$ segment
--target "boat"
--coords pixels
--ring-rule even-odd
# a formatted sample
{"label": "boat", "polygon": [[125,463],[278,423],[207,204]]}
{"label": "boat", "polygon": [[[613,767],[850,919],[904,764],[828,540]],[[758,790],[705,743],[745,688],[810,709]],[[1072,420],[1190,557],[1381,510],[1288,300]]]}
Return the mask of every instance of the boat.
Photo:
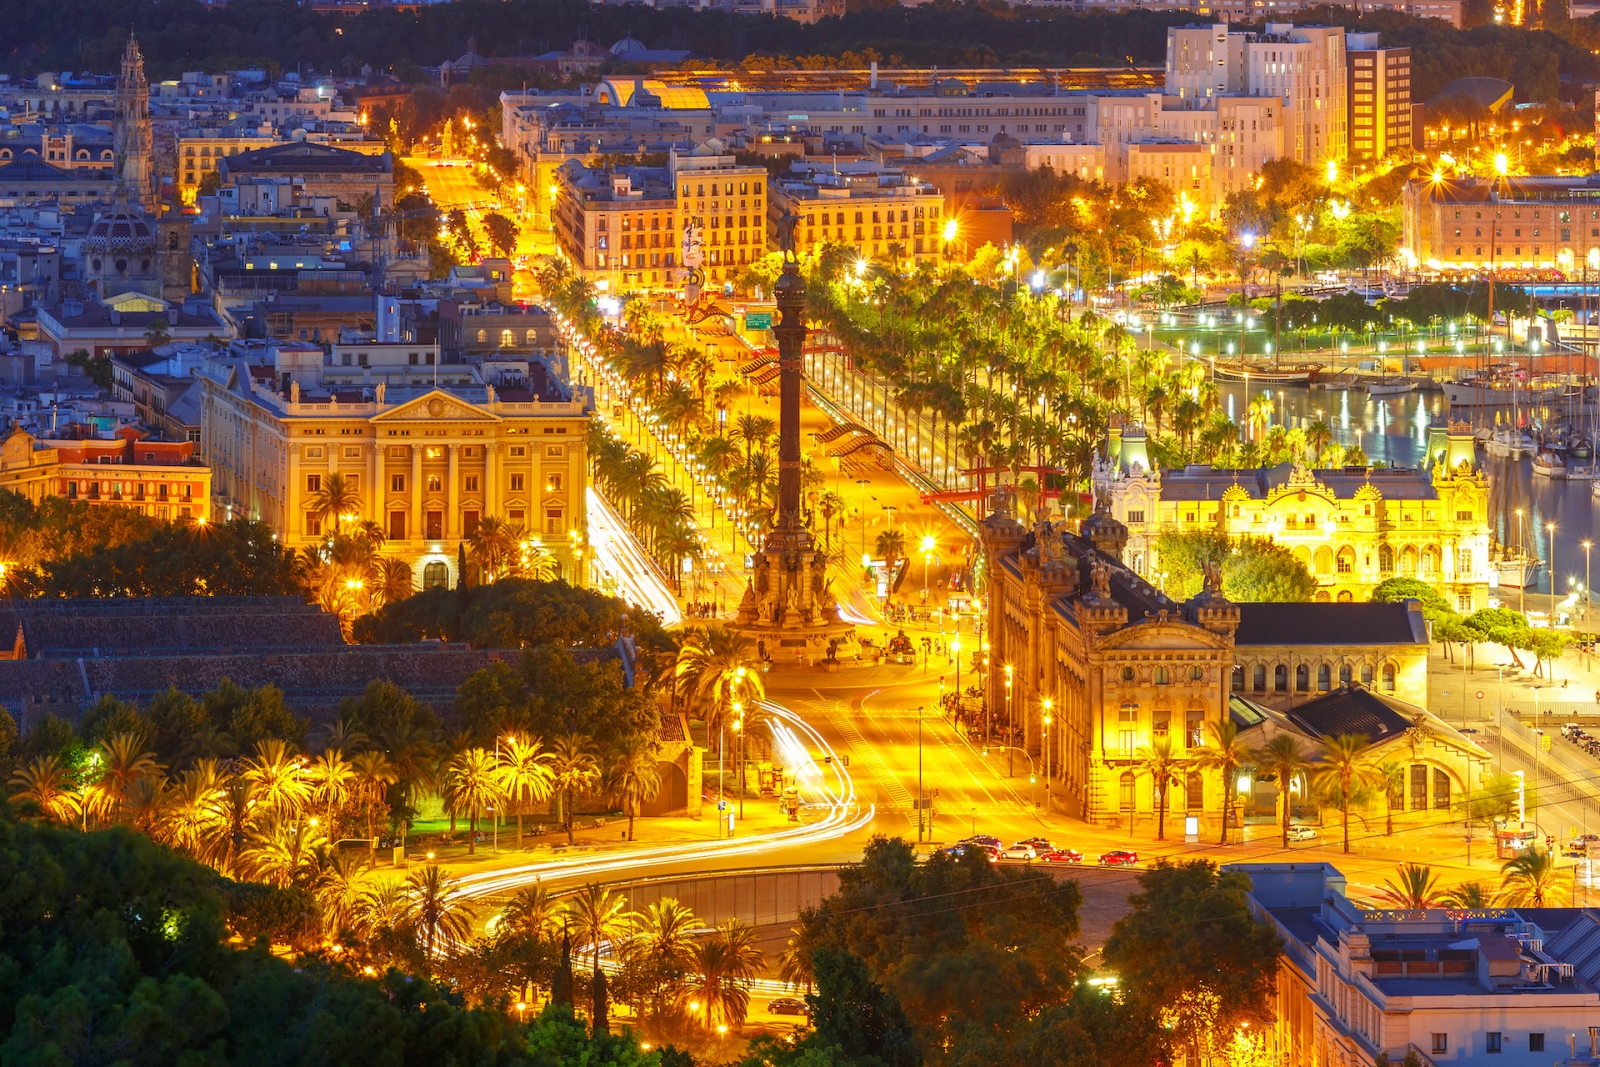
{"label": "boat", "polygon": [[1370,396],[1378,397],[1408,393],[1415,389],[1415,382],[1410,378],[1390,378],[1374,380],[1368,383],[1367,390]]}
{"label": "boat", "polygon": [[1532,439],[1527,433],[1513,428],[1503,427],[1496,429],[1485,445],[1485,452],[1493,457],[1520,459],[1533,452],[1535,447]]}
{"label": "boat", "polygon": [[1581,433],[1575,433],[1569,441],[1568,446],[1568,454],[1571,459],[1582,461],[1590,461],[1593,457],[1593,447],[1589,439]]}
{"label": "boat", "polygon": [[1559,456],[1549,450],[1541,450],[1534,457],[1532,464],[1532,473],[1536,476],[1562,480],[1566,479],[1567,473],[1565,461]]}
{"label": "boat", "polygon": [[1525,588],[1536,584],[1542,567],[1542,561],[1535,557],[1512,556],[1502,558],[1493,562],[1499,585],[1505,587]]}
{"label": "boat", "polygon": [[1557,402],[1566,398],[1572,389],[1571,383],[1558,379],[1529,380],[1523,369],[1511,363],[1494,363],[1484,373],[1475,373],[1461,379],[1440,383],[1448,402],[1454,406],[1509,407],[1519,404],[1532,405]]}
{"label": "boat", "polygon": [[1266,385],[1307,385],[1315,382],[1323,367],[1320,363],[1276,364],[1269,360],[1210,360],[1214,380],[1226,382],[1254,382]]}

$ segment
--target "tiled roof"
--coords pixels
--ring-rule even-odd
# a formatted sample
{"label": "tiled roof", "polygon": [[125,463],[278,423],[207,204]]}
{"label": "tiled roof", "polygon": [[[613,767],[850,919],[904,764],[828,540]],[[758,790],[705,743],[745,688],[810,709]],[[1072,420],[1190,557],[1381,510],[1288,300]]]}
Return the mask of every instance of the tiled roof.
{"label": "tiled roof", "polygon": [[1413,718],[1424,713],[1422,709],[1398,700],[1387,698],[1358,685],[1342,687],[1283,713],[1296,726],[1314,737],[1338,736],[1344,734],[1365,734],[1371,743],[1378,744],[1401,735],[1411,726]]}
{"label": "tiled roof", "polygon": [[1420,612],[1411,612],[1409,601],[1395,602],[1331,603],[1239,603],[1240,621],[1235,637],[1235,646],[1425,644],[1428,640]]}

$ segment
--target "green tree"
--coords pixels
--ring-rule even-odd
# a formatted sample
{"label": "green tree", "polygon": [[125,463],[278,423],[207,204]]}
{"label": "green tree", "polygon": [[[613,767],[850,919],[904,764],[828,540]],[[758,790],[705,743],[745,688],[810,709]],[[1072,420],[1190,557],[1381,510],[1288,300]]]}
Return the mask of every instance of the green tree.
{"label": "green tree", "polygon": [[1383,900],[1397,909],[1420,910],[1438,906],[1442,900],[1442,890],[1437,876],[1427,864],[1403,863],[1397,871],[1398,879],[1386,879],[1378,896]]}
{"label": "green tree", "polygon": [[1349,821],[1350,807],[1355,796],[1372,781],[1373,774],[1362,762],[1366,757],[1371,739],[1365,734],[1342,734],[1322,737],[1323,748],[1314,778],[1317,787],[1325,793],[1336,798],[1343,820],[1343,852],[1350,853]]}
{"label": "green tree", "polygon": [[515,250],[519,232],[518,227],[507,217],[497,212],[489,212],[482,217],[482,224],[486,239],[492,251],[503,257],[509,257]]}
{"label": "green tree", "polygon": [[1289,829],[1291,822],[1293,785],[1296,779],[1311,763],[1300,743],[1293,735],[1285,732],[1277,734],[1269,741],[1251,752],[1249,758],[1259,773],[1269,775],[1277,781],[1279,796],[1281,828],[1281,846],[1287,850]]}
{"label": "green tree", "polygon": [[1544,907],[1547,898],[1555,897],[1561,877],[1557,867],[1556,854],[1553,850],[1529,849],[1502,865],[1502,900],[1510,906]]}

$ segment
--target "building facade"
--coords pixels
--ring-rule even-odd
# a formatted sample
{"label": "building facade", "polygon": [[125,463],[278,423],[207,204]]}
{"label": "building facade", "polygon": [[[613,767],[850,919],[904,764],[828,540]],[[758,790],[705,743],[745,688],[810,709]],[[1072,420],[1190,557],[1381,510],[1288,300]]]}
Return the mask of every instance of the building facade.
{"label": "building facade", "polygon": [[[422,587],[456,583],[458,548],[488,515],[502,519],[555,556],[563,577],[580,582],[587,526],[587,436],[593,405],[590,393],[564,385],[536,398],[524,378],[460,385],[341,385],[325,382],[321,366],[255,366],[242,359],[209,362],[202,373],[202,452],[214,473],[218,512],[261,520],[278,530],[284,544],[298,549],[323,543],[332,531],[333,518],[317,514],[315,501],[335,473],[361,499],[347,520],[376,522],[387,535],[384,551],[411,562]],[[413,372],[406,353],[403,373]]]}
{"label": "building facade", "polygon": [[193,443],[142,441],[131,428],[112,440],[39,441],[24,431],[16,431],[0,447],[0,487],[38,503],[48,497],[59,497],[98,506],[131,508],[159,520],[205,522],[210,518],[212,472],[194,456]]}
{"label": "building facade", "polygon": [[1158,541],[1163,532],[1215,531],[1233,536],[1264,537],[1289,548],[1317,580],[1316,601],[1365,602],[1378,584],[1392,577],[1415,577],[1431,582],[1464,613],[1488,606],[1490,529],[1488,477],[1476,464],[1469,428],[1453,427],[1430,469],[1402,470],[1350,469],[1312,470],[1288,462],[1269,469],[1233,471],[1201,466],[1169,471],[1149,470],[1142,429],[1124,434],[1115,446],[1119,459],[1096,477],[1113,514],[1129,531],[1125,562],[1145,579],[1159,584],[1163,577]]}
{"label": "building facade", "polygon": [[1437,271],[1522,270],[1581,270],[1592,250],[1600,249],[1600,180],[1592,177],[1506,177],[1491,179],[1408,180],[1402,191],[1403,232],[1400,254],[1411,265]]}
{"label": "building facade", "polygon": [[1412,146],[1412,113],[1409,48],[1382,48],[1377,33],[1348,34],[1346,54],[1349,104],[1348,125],[1350,142],[1349,159],[1354,166],[1369,166],[1392,155],[1410,153]]}
{"label": "building facade", "polygon": [[964,259],[972,234],[961,235],[959,221],[948,242],[945,235],[947,215],[944,197],[931,185],[919,182],[903,172],[867,164],[831,168],[820,164],[799,166],[775,180],[769,225],[775,235],[777,220],[787,212],[797,216],[796,249],[802,256],[816,253],[825,244],[850,246],[862,260],[897,255],[900,262],[930,263],[960,252]]}

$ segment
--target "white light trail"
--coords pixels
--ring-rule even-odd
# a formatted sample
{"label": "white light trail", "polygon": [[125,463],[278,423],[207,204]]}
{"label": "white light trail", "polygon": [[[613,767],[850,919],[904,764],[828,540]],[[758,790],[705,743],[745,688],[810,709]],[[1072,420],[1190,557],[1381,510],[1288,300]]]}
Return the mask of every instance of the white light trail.
{"label": "white light trail", "polygon": [[[826,807],[826,814],[815,822],[743,837],[630,850],[608,855],[532,864],[465,875],[460,881],[466,896],[474,898],[506,894],[546,878],[560,879],[625,874],[630,880],[648,873],[651,869],[695,859],[716,860],[768,852],[774,848],[819,843],[839,838],[867,826],[875,816],[875,805],[860,806],[851,777],[820,733],[791,710],[767,700],[758,704],[766,712],[776,745],[794,776],[806,807]],[[812,754],[815,750],[826,758],[820,766]]]}
{"label": "white light trail", "polygon": [[621,520],[599,493],[591,485],[586,492],[588,508],[589,536],[596,563],[608,574],[616,579],[620,598],[635,606],[658,614],[664,626],[674,626],[684,621],[677,601]]}

